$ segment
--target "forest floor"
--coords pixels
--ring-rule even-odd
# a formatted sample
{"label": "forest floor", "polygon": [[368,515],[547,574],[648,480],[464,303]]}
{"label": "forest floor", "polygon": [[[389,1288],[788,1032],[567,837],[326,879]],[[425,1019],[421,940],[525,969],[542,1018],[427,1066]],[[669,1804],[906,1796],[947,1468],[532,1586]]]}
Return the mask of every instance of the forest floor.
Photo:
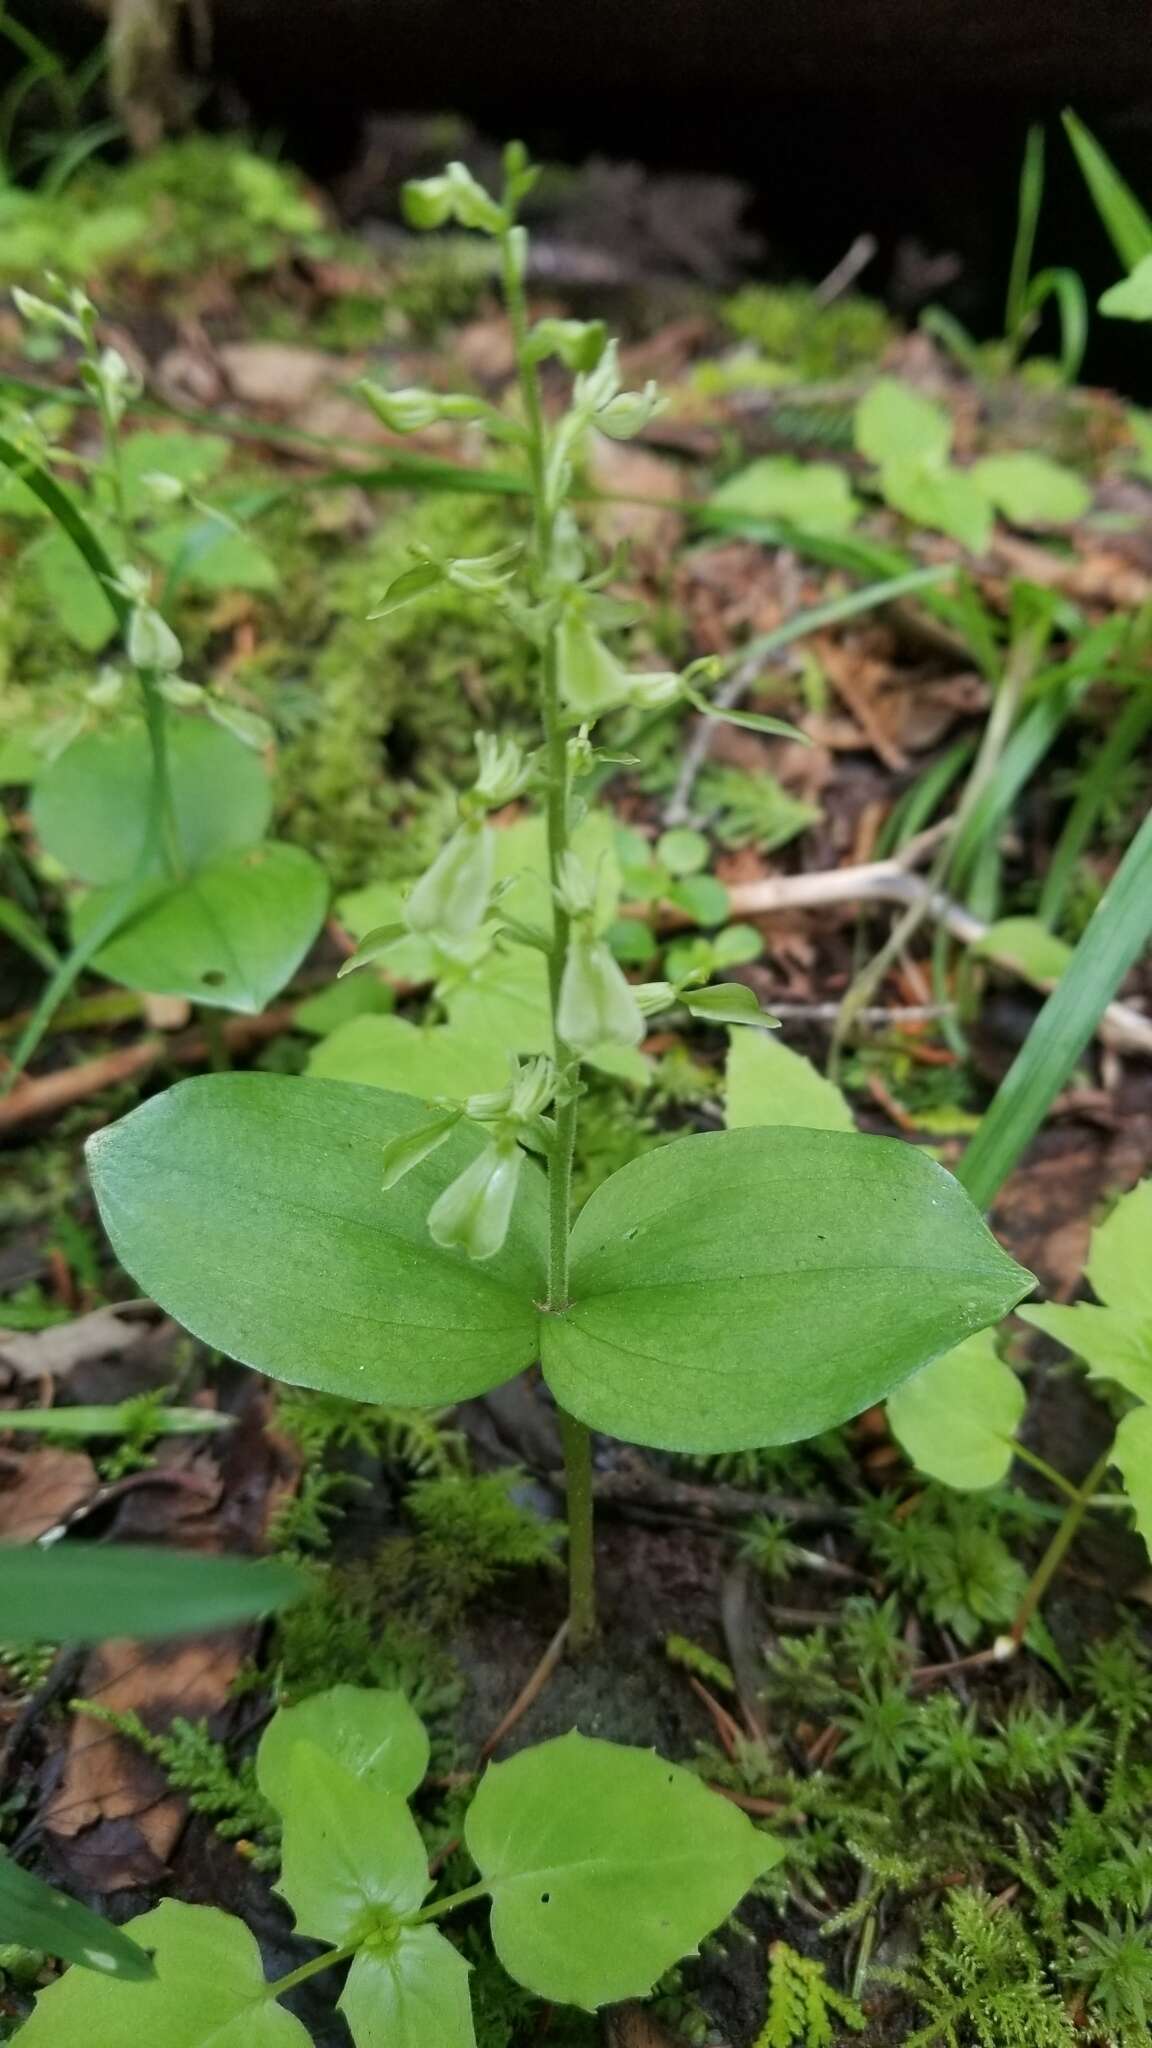
{"label": "forest floor", "polygon": [[[1007,1629],[1063,1505],[1026,1462],[989,1491],[958,1494],[914,1471],[877,1410],[815,1444],[694,1461],[597,1443],[601,1644],[519,1701],[564,1617],[558,1435],[546,1394],[531,1377],[434,1419],[282,1392],[206,1352],[133,1292],[102,1239],[80,1157],[87,1136],[214,1055],[204,1018],[88,979],[72,995],[28,1074],[1,1103],[0,1400],[10,1407],[132,1402],[122,1434],[96,1441],[0,1434],[0,1541],[81,1538],[299,1556],[314,1591],[276,1626],[158,1648],[117,1642],[64,1654],[0,1651],[0,1812],[9,1849],[118,1920],[167,1894],[240,1912],[278,1975],[301,1955],[273,1886],[275,1841],[246,1761],[273,1702],[341,1681],[403,1686],[435,1737],[421,1813],[443,1868],[456,1856],[462,1803],[482,1759],[569,1728],[659,1746],[787,1836],[793,1853],[729,1927],[646,2008],[592,2019],[527,2001],[467,1929],[481,2048],[839,2043],[1136,2044],[1152,2011],[1147,1810],[1152,1781],[1152,1575],[1124,1516],[1090,1516],[1019,1655],[978,1660]],[[808,746],[676,718],[628,735],[609,796],[621,826],[651,842],[670,829],[701,832],[722,899],[705,914],[632,890],[633,962],[710,945],[783,1021],[783,1041],[824,1069],[836,1005],[894,914],[843,871],[894,858],[943,815],[983,725],[1019,587],[1055,594],[1051,731],[1024,773],[1006,778],[985,851],[956,894],[994,937],[973,950],[925,928],[879,989],[840,1077],[860,1128],[926,1146],[953,1165],[1039,1010],[1036,909],[1073,800],[1115,727],[1130,682],[1077,652],[1152,605],[1152,461],[1142,419],[1117,397],[1032,375],[973,374],[860,298],[735,284],[750,257],[726,190],[652,191],[604,168],[556,183],[537,224],[534,306],[618,327],[629,385],[658,378],[670,405],[635,444],[601,443],[586,482],[587,525],[618,557],[612,589],[649,608],[648,667],[737,652],[745,641],[895,565],[964,564],[968,613],[910,599],[818,631],[742,676],[745,702],[801,724]],[[193,672],[275,727],[278,829],[326,861],[335,903],[322,941],[269,1013],[225,1026],[234,1062],[368,1080],[363,1021],[393,1005],[415,1017],[425,998],[409,984],[333,999],[335,970],[375,915],[368,899],[413,875],[442,834],[474,720],[529,730],[525,682],[513,639],[438,600],[370,626],[365,617],[415,544],[480,554],[515,532],[514,497],[448,485],[436,462],[483,473],[467,429],[440,427],[398,443],[356,396],[358,377],[504,396],[514,365],[490,280],[471,248],[428,249],[377,221],[373,167],[343,189],[345,223],[286,176],[230,213],[221,185],[233,145],[191,143],[99,182],[83,219],[41,223],[46,244],[117,208],[141,211],[149,231],[106,263],[95,289],[107,335],[141,373],[136,430],[198,447],[189,472],[241,530],[186,586],[180,616]],[[1152,1169],[1151,966],[1146,962],[994,1206],[996,1234],[1058,1303],[1078,1296],[1093,1223]],[[61,935],[62,879],[38,859],[26,792],[44,732],[72,730],[105,651],[17,508],[0,506],[5,887]],[[904,380],[949,415],[959,455],[1038,451],[1087,481],[1086,507],[1070,521],[997,522],[978,551],[882,502],[854,440],[854,408],[878,373]],[[724,1033],[652,1039],[645,1085],[598,1081],[586,1116],[579,1191],[674,1132],[722,1121]],[[1078,1484],[1108,1439],[1110,1405],[1064,1352],[1013,1325],[1006,1353],[1028,1381],[1023,1447]],[[1147,804],[1151,768],[1139,741],[1118,766],[1060,895],[1056,936],[1075,943]],[[0,379],[74,453],[91,447],[65,352],[29,351],[19,318],[0,302]],[[790,2032],[768,1985],[774,1943],[820,1963],[838,1994]],[[13,944],[0,965],[0,1051],[37,998],[40,969]],[[233,1417],[223,1435],[158,1436],[159,1395]],[[296,2006],[322,2048],[345,2039],[321,1977]],[[29,1975],[14,1958],[0,1997],[9,2026],[28,2009]],[[1112,1945],[1113,1977],[1093,1972],[1086,1928]],[[71,1710],[77,1698],[131,1718],[114,1727]],[[830,877],[818,904],[786,884]]]}

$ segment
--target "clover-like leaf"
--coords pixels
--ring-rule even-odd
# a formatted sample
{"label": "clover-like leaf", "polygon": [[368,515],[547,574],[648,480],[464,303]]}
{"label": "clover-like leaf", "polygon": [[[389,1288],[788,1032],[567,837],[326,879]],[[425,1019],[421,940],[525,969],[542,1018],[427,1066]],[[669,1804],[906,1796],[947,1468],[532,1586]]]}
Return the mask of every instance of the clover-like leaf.
{"label": "clover-like leaf", "polygon": [[506,1970],[540,1997],[590,2008],[646,1994],[661,1975],[723,1921],[760,1876],[785,1854],[783,1845],[755,1829],[739,1810],[707,1789],[696,1776],[648,1751],[591,1739],[574,1732],[489,1767],[465,1819],[466,1843],[492,1894],[492,1941]]}
{"label": "clover-like leaf", "polygon": [[257,1755],[257,1776],[261,1792],[283,1814],[290,1799],[290,1769],[293,1750],[301,1741],[317,1746],[360,1780],[406,1800],[420,1784],[427,1770],[429,1747],[426,1729],[402,1692],[341,1684],[313,1695],[297,1705],[279,1708],[262,1736]]}
{"label": "clover-like leaf", "polygon": [[165,2048],[309,2048],[310,2037],[300,2021],[269,1997],[256,1940],[242,1922],[219,1910],[168,1900],[127,1924],[133,1940],[154,1954],[155,1976],[143,1982],[128,1982],[73,1968],[38,1995],[34,2011],[20,2031],[24,2048]]}
{"label": "clover-like leaf", "polygon": [[631,1163],[596,1190],[574,1226],[568,1308],[543,1315],[542,1364],[560,1404],[591,1426],[631,1441],[684,1451],[712,1452],[801,1439],[836,1425],[887,1395],[919,1368],[1006,1313],[1031,1288],[1031,1277],[1001,1250],[957,1181],[914,1148],[898,1141],[805,1129],[747,1129],[689,1137]]}
{"label": "clover-like leaf", "polygon": [[543,1290],[546,1213],[543,1179],[535,1165],[524,1169],[507,1244],[481,1268],[433,1243],[426,1224],[431,1204],[482,1148],[485,1139],[463,1125],[388,1193],[380,1188],[384,1143],[427,1122],[427,1109],[412,1097],[335,1082],[255,1074],[200,1076],[155,1097],[89,1142],[89,1167],[102,1218],[118,1257],[144,1290],[203,1341],[276,1378],[357,1399],[436,1405],[486,1391],[532,1361],[538,1345],[535,1300]]}

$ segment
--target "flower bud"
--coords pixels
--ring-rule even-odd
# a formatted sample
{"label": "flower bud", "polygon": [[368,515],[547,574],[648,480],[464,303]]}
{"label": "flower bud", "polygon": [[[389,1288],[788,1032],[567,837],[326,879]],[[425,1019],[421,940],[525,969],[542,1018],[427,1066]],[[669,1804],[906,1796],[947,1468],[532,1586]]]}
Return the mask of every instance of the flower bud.
{"label": "flower bud", "polygon": [[478,756],[478,772],[472,795],[485,809],[498,809],[510,802],[524,789],[530,770],[522,749],[514,739],[499,740],[493,735],[478,733],[475,740]]}
{"label": "flower bud", "polygon": [[387,1142],[382,1149],[383,1178],[381,1186],[387,1192],[432,1154],[442,1144],[461,1121],[461,1113],[454,1110],[432,1120],[413,1131],[401,1134]]}
{"label": "flower bud", "polygon": [[147,471],[140,478],[141,485],[158,505],[170,505],[178,503],[183,499],[185,492],[185,485],[180,479],[162,471]]}
{"label": "flower bud", "polygon": [[607,1043],[636,1044],[644,1035],[644,1020],[633,991],[607,946],[589,931],[575,934],[564,967],[557,1013],[557,1035],[576,1052],[587,1052]]}
{"label": "flower bud", "polygon": [[560,906],[570,917],[581,918],[589,916],[594,912],[596,904],[596,886],[594,878],[578,855],[568,849],[563,855],[558,868],[554,894]]}
{"label": "flower bud", "polygon": [[384,425],[394,432],[403,434],[423,430],[436,423],[442,417],[440,396],[432,391],[416,387],[387,390],[364,378],[356,387]]}
{"label": "flower bud", "polygon": [[84,693],[88,702],[100,708],[107,708],[116,702],[122,693],[125,679],[122,671],[110,664],[106,664],[101,667],[96,680]]}
{"label": "flower bud", "polygon": [[490,1258],[500,1251],[507,1236],[524,1156],[513,1139],[504,1138],[489,1144],[469,1166],[442,1193],[428,1214],[428,1228],[435,1242],[445,1249],[460,1249],[475,1261]]}
{"label": "flower bud", "polygon": [[591,721],[628,700],[628,677],[602,640],[579,612],[569,609],[562,618],[557,633],[557,677],[562,700],[581,722]]}
{"label": "flower bud", "polygon": [[485,916],[492,888],[495,850],[491,831],[477,822],[467,821],[459,827],[412,890],[405,906],[405,917],[410,930],[462,938],[475,931]]}
{"label": "flower bud", "polygon": [[170,676],[164,678],[158,685],[159,692],[166,702],[179,709],[188,709],[199,704],[205,696],[203,687],[180,677]]}
{"label": "flower bud", "polygon": [[127,636],[127,650],[129,659],[135,669],[172,673],[179,669],[184,657],[179,640],[158,612],[150,606],[141,603],[133,612]]}
{"label": "flower bud", "polygon": [[594,413],[593,424],[602,434],[617,440],[626,440],[640,432],[663,407],[664,402],[655,383],[649,379],[642,392],[620,392]]}
{"label": "flower bud", "polygon": [[680,675],[674,672],[651,672],[628,675],[628,703],[638,710],[653,712],[665,709],[680,701],[683,694],[683,687]]}

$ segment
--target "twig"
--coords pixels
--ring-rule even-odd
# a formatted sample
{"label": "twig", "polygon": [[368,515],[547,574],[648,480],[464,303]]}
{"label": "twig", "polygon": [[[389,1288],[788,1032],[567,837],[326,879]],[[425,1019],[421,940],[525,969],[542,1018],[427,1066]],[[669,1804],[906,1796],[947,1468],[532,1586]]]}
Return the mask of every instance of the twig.
{"label": "twig", "polygon": [[825,309],[852,287],[856,280],[875,258],[878,248],[877,238],[869,231],[856,237],[845,254],[821,283],[816,286],[811,295],[813,304]]}
{"label": "twig", "polygon": [[[768,915],[804,908],[819,908],[872,900],[922,907],[962,943],[971,947],[983,941],[991,928],[963,906],[909,870],[902,857],[812,873],[729,885],[730,913],[734,919]],[[1114,1001],[1105,1008],[1098,1027],[1101,1038],[1117,1050],[1152,1055],[1152,1020],[1129,1004]],[[1026,979],[1017,960],[991,950],[985,957]],[[1035,982],[1042,990],[1051,984]]]}
{"label": "twig", "polygon": [[[204,1033],[198,1032],[172,1039],[153,1035],[116,1051],[31,1079],[23,1079],[0,1103],[0,1131],[12,1129],[32,1120],[46,1117],[111,1087],[143,1074],[162,1061],[180,1065],[199,1065],[209,1060],[210,1048]],[[292,1006],[280,1006],[257,1017],[231,1017],[223,1024],[222,1037],[231,1050],[241,1050],[290,1028],[294,1014]]]}
{"label": "twig", "polygon": [[557,1631],[541,1659],[509,1709],[496,1728],[487,1738],[481,1749],[481,1760],[486,1762],[535,1701],[555,1671],[567,1643],[569,1624],[567,1618]]}

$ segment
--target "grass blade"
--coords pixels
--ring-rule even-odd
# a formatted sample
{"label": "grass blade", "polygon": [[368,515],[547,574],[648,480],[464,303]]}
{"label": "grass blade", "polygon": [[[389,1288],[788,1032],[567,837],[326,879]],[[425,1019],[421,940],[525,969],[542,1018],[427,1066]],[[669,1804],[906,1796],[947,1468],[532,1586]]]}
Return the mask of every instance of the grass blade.
{"label": "grass blade", "polygon": [[278,1560],[252,1560],[134,1547],[72,1542],[45,1549],[38,1546],[4,1546],[0,1571],[0,1639],[9,1642],[85,1642],[116,1636],[164,1639],[210,1631],[278,1610],[301,1596],[306,1584],[299,1573]]}
{"label": "grass blade", "polygon": [[1152,936],[1152,816],[1145,819],[1076,948],[1067,971],[1041,1011],[1025,1043],[994,1098],[958,1170],[958,1177],[978,1206],[987,1208],[1020,1158],[1073,1069],[1119,985]]}
{"label": "grass blade", "polygon": [[1061,118],[1098,211],[1121,262],[1131,272],[1145,256],[1152,254],[1152,221],[1099,143],[1071,110],[1066,110]]}

